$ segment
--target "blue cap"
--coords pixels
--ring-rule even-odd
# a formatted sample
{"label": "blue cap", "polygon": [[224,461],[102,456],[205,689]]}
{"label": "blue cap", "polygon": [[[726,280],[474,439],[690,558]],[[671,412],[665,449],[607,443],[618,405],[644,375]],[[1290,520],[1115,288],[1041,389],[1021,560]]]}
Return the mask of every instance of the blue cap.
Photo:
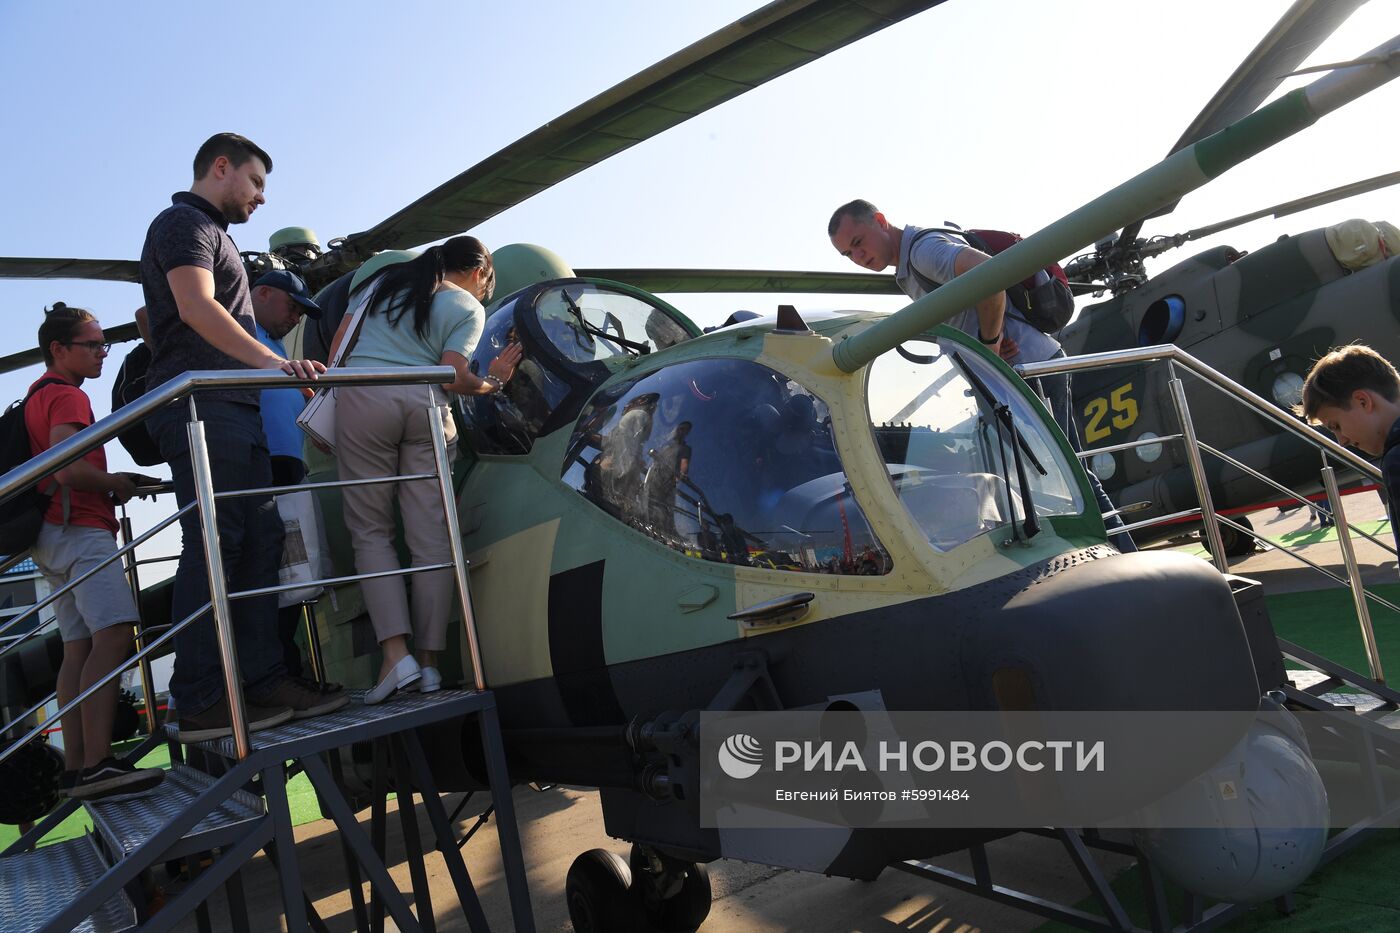
{"label": "blue cap", "polygon": [[306,316],[315,319],[322,318],[322,309],[316,304],[306,283],[299,275],[287,270],[279,270],[265,273],[255,282],[253,287],[268,286],[285,291],[303,308]]}

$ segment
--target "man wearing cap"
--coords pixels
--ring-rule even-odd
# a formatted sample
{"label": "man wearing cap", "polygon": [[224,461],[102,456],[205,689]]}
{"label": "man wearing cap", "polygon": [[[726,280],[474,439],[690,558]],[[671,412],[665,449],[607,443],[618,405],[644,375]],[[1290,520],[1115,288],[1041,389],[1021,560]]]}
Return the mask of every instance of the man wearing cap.
{"label": "man wearing cap", "polygon": [[[287,355],[282,340],[300,321],[303,315],[317,321],[323,315],[304,280],[297,274],[285,269],[266,273],[255,281],[251,294],[256,340],[284,359]],[[263,389],[260,398],[262,423],[272,461],[273,483],[278,486],[299,484],[305,476],[305,465],[302,459],[303,435],[294,422],[304,407],[306,400],[299,388]]]}
{"label": "man wearing cap", "polygon": [[[266,273],[254,282],[251,294],[257,341],[284,359],[287,355],[282,339],[296,327],[304,315],[314,320],[322,318],[322,310],[313,299],[305,281],[293,271],[279,270]],[[306,475],[306,465],[302,458],[304,436],[295,421],[305,405],[306,399],[298,388],[263,389],[260,396],[261,418],[271,460],[273,485],[288,486],[300,483]],[[303,675],[301,653],[295,642],[295,633],[301,621],[301,606],[293,605],[280,608],[278,614],[279,637],[283,648],[283,660],[289,674],[295,677]]]}

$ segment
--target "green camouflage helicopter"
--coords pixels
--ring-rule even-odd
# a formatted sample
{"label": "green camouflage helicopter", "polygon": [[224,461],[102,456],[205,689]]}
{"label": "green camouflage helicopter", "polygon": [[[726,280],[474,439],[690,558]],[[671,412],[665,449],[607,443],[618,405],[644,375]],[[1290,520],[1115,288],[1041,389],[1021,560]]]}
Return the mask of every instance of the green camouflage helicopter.
{"label": "green camouflage helicopter", "polygon": [[[624,272],[575,274],[543,249],[498,250],[503,297],[492,310],[477,356],[487,358],[513,336],[525,344],[527,362],[502,396],[476,401],[460,415],[470,457],[458,467],[458,502],[488,685],[496,692],[514,777],[600,786],[608,832],[637,846],[630,866],[596,849],[576,861],[568,889],[577,927],[604,931],[631,926],[639,909],[654,928],[696,929],[709,909],[704,863],[723,856],[871,879],[894,859],[938,854],[1002,832],[827,829],[819,834],[728,833],[702,828],[694,813],[696,750],[687,725],[699,710],[818,708],[861,694],[884,709],[1255,710],[1263,687],[1228,586],[1203,563],[1172,554],[1118,555],[1108,544],[1082,468],[1034,395],[1000,360],[940,322],[969,304],[1102,237],[1305,126],[1376,82],[1324,79],[1199,142],[892,317],[860,313],[741,321],[707,334]],[[646,89],[627,82],[560,120],[583,148],[589,131],[615,118],[623,98],[673,91],[701,52],[737,57],[784,32],[809,35],[818,16],[826,51],[930,4],[885,3],[876,23],[863,3],[773,6],[657,66]],[[353,287],[350,269],[376,250],[407,247],[465,229],[502,207],[489,186],[517,187],[496,156],[382,224],[301,267],[332,290]],[[330,676],[361,686],[373,676],[373,645],[352,589],[316,609]],[[481,773],[455,725],[429,743],[442,788],[478,787]],[[1229,743],[1163,753],[1159,785],[1140,788],[1143,805],[1215,762]],[[1234,893],[1263,899],[1292,888],[1300,875],[1262,869]],[[531,135],[510,149],[558,168]],[[1104,605],[1139,606],[1130,626],[1101,612]],[[726,87],[687,115],[732,95]],[[334,524],[339,504],[327,498],[323,511]]]}
{"label": "green camouflage helicopter", "polygon": [[[1390,358],[1400,358],[1395,322],[1400,318],[1399,256],[1387,246],[1358,262],[1349,255],[1361,241],[1353,232],[1376,238],[1376,226],[1360,220],[1285,237],[1247,254],[1222,245],[1185,260],[1150,278],[1108,271],[1110,262],[1123,261],[1110,246],[1070,263],[1071,282],[1098,273],[1118,281],[1112,300],[1087,306],[1059,336],[1067,352],[1075,354],[1175,343],[1234,381],[1290,411],[1301,399],[1303,379],[1313,362],[1334,346],[1360,340]],[[1176,416],[1163,393],[1167,375],[1161,367],[1136,366],[1080,374],[1075,380],[1075,395],[1086,447],[1112,445],[1176,432]],[[1296,438],[1277,434],[1261,418],[1237,408],[1215,405],[1212,390],[1188,382],[1188,397],[1201,438],[1237,460],[1282,484],[1319,499],[1321,486],[1316,451]],[[1195,492],[1181,456],[1172,445],[1097,454],[1090,464],[1118,504],[1151,503],[1135,520],[1180,511],[1195,503]],[[1206,461],[1214,505],[1248,528],[1246,513],[1267,506],[1295,504],[1252,476],[1214,457]],[[1222,526],[1223,545],[1229,557],[1254,551],[1253,536]],[[1135,243],[1138,254],[1195,238],[1188,234]],[[1162,525],[1158,534],[1180,533],[1180,526]],[[1381,178],[1387,185],[1400,180],[1398,173]]]}

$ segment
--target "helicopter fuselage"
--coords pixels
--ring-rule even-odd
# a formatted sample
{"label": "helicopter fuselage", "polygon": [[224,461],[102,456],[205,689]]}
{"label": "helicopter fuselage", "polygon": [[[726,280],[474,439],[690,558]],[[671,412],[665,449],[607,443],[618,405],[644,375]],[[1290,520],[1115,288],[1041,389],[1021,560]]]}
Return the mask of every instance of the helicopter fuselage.
{"label": "helicopter fuselage", "polygon": [[[1324,229],[1281,239],[1247,255],[1221,245],[1177,264],[1140,287],[1086,309],[1061,333],[1061,343],[1071,355],[1175,342],[1225,376],[1288,410],[1299,400],[1303,379],[1315,360],[1335,346],[1360,340],[1390,359],[1400,359],[1400,262],[1394,256],[1353,272],[1341,266],[1328,246]],[[1076,374],[1072,385],[1085,449],[1178,432],[1164,366],[1138,366]],[[1185,388],[1199,438],[1282,484],[1310,495],[1321,490],[1317,452],[1300,439],[1284,435],[1240,406],[1226,405],[1218,390],[1188,379]],[[1197,505],[1184,451],[1176,443],[1100,455],[1090,463],[1117,504],[1150,503],[1134,520],[1180,511]],[[1217,510],[1244,510],[1280,499],[1279,493],[1243,472],[1209,456],[1204,460]],[[1171,534],[1175,526],[1161,526],[1160,534]]]}

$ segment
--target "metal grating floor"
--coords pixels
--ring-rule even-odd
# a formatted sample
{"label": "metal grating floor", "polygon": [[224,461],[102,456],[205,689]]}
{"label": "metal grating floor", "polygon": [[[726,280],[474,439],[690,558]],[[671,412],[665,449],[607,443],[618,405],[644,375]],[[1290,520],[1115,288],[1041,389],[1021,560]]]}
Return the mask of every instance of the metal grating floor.
{"label": "metal grating floor", "polygon": [[[138,799],[112,802],[92,801],[84,803],[96,827],[113,851],[129,854],[148,840],[174,817],[185,811],[201,793],[216,781],[205,773],[177,764],[168,772],[164,781],[150,795]],[[159,858],[167,859],[219,847],[242,835],[253,821],[264,818],[265,812],[262,801],[251,793],[239,790],[208,815]]]}
{"label": "metal grating floor", "polygon": [[[328,714],[291,722],[251,734],[254,750],[267,750],[285,746],[297,754],[327,749],[458,715],[466,715],[494,701],[490,694],[467,690],[441,690],[430,694],[398,693],[382,704],[367,706],[362,701],[365,691],[350,691],[351,701],[346,707]],[[229,759],[236,755],[232,737],[197,744]],[[173,736],[174,726],[166,726]]]}
{"label": "metal grating floor", "polygon": [[[92,837],[86,836],[42,847],[35,850],[0,859],[0,913],[6,933],[26,933],[40,929],[47,920],[71,902],[75,892],[80,892],[107,870]],[[133,929],[136,925],[135,909],[125,892],[119,892],[117,896],[105,902],[101,908],[74,928],[79,933],[111,933]]]}
{"label": "metal grating floor", "polygon": [[[1358,713],[1367,713],[1378,709],[1384,705],[1384,701],[1372,694],[1360,691],[1354,692],[1343,692],[1333,691],[1318,695],[1320,699],[1335,706],[1354,709]],[[1328,679],[1326,674],[1311,670],[1289,670],[1287,674],[1289,679],[1297,689],[1305,691],[1309,688]],[[1392,729],[1400,729],[1400,711],[1393,711],[1375,718],[1375,722]]]}

